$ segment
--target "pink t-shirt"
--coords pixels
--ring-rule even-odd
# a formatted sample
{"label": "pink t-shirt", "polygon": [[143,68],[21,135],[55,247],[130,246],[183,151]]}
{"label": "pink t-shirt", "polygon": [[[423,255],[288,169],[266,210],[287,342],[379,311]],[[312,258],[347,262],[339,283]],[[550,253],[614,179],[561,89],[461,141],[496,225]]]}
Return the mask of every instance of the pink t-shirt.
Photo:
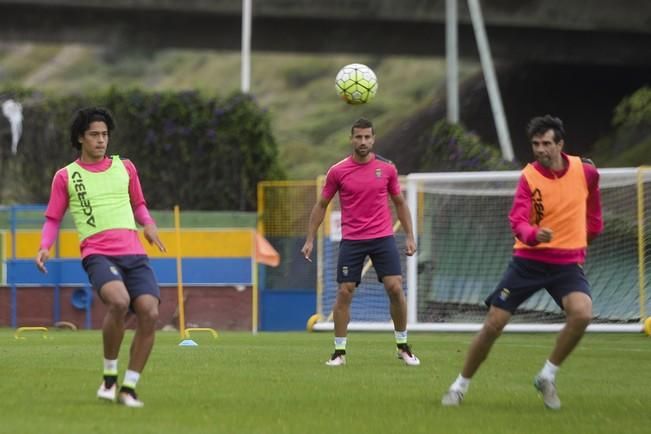
{"label": "pink t-shirt", "polygon": [[[137,231],[126,229],[112,229],[97,233],[81,241],[80,249],[82,258],[94,254],[113,256],[141,254],[145,254],[145,250],[140,241]],[[62,168],[56,172],[52,184],[50,197],[45,214],[46,220],[42,230],[41,248],[49,249],[55,241],[60,224],[69,205],[68,182],[67,168]],[[136,221],[142,225],[155,223],[148,211],[136,169],[132,162],[128,160],[122,160],[129,176],[129,192],[130,200]],[[91,172],[103,172],[111,167],[112,159],[105,157],[102,161],[95,163],[85,163],[78,159],[76,161],[81,167]]]}
{"label": "pink t-shirt", "polygon": [[378,238],[393,235],[392,219],[388,201],[390,196],[396,196],[401,193],[397,171],[394,165],[389,161],[372,153],[372,159],[366,163],[358,163],[350,156],[331,167],[326,176],[326,181],[321,195],[329,201],[338,191],[341,206],[342,218],[342,231],[343,239],[354,240],[362,240]]}
{"label": "pink t-shirt", "polygon": [[[512,208],[509,215],[510,224],[514,235],[524,243],[533,246],[538,244],[536,237],[538,227],[531,224],[530,220],[532,205],[531,190],[524,176],[521,176],[514,197]],[[603,231],[603,221],[601,207],[601,201],[599,185],[599,174],[596,168],[591,164],[583,162],[583,168],[588,189],[588,193],[586,214],[587,236],[589,241],[593,239]],[[584,263],[586,256],[586,248],[566,250],[568,249],[514,249],[514,256],[550,263],[560,264],[575,263]],[[552,179],[562,177],[567,171],[569,164],[560,172],[554,172],[535,161],[532,166],[545,177]],[[569,162],[567,155],[563,153],[562,156],[565,161]]]}

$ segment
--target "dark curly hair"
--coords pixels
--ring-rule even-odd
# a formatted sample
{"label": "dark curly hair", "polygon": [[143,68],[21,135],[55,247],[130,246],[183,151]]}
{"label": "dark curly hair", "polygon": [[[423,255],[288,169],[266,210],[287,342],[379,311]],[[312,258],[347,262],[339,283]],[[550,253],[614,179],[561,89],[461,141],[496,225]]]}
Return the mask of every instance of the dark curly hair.
{"label": "dark curly hair", "polygon": [[535,117],[530,120],[527,126],[527,136],[530,140],[535,136],[541,135],[550,130],[553,130],[554,134],[554,141],[557,143],[565,139],[565,132],[562,120],[549,114],[539,117]]}
{"label": "dark curly hair", "polygon": [[375,133],[374,128],[372,122],[369,120],[364,118],[360,118],[352,125],[351,130],[351,135],[353,134],[355,129],[358,128],[363,129],[367,128],[371,128],[371,129],[374,135]]}
{"label": "dark curly hair", "polygon": [[111,114],[107,109],[99,107],[88,107],[77,110],[70,126],[70,137],[71,145],[78,150],[81,150],[81,145],[79,142],[79,137],[84,135],[92,122],[104,122],[106,125],[108,130],[109,136],[115,127],[115,123]]}

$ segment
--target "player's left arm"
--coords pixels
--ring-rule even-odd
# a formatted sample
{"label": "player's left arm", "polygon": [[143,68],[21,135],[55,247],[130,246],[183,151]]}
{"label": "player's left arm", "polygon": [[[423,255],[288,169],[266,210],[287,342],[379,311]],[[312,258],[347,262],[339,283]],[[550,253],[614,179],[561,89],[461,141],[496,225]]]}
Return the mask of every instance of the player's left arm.
{"label": "player's left arm", "polygon": [[143,230],[145,238],[151,245],[155,245],[162,253],[167,251],[159,236],[157,226],[154,220],[149,213],[144,196],[137,171],[134,164],[128,160],[122,160],[129,175],[129,194],[132,207],[136,221],[143,226]]}
{"label": "player's left arm", "polygon": [[406,255],[411,256],[415,253],[417,248],[414,236],[411,215],[409,208],[401,192],[398,195],[390,195],[395,207],[397,216],[401,224],[406,235],[405,250]]}
{"label": "player's left arm", "polygon": [[588,194],[586,210],[587,236],[589,241],[591,241],[599,235],[603,230],[603,221],[599,180],[600,177],[597,169],[592,161],[586,158],[582,159],[584,172],[588,188]]}
{"label": "player's left arm", "polygon": [[405,248],[405,252],[408,256],[412,256],[416,252],[417,248],[414,236],[411,215],[410,211],[402,193],[398,177],[397,168],[392,164],[389,165],[388,175],[387,190],[392,201],[395,207],[397,216],[401,224],[406,235]]}

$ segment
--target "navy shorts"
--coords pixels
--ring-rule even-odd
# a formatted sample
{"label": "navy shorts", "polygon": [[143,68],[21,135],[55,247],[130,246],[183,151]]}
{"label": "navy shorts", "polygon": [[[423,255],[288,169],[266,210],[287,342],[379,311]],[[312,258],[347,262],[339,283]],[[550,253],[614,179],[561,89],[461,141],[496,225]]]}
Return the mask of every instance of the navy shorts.
{"label": "navy shorts", "polygon": [[359,285],[361,278],[361,273],[365,259],[368,255],[372,262],[380,283],[385,276],[401,275],[401,267],[399,253],[394,236],[385,237],[366,240],[341,240],[339,248],[339,253],[337,269],[337,283],[354,282]]}
{"label": "navy shorts", "polygon": [[572,292],[582,292],[591,297],[590,287],[581,265],[575,263],[571,264],[551,264],[517,257],[513,257],[495,290],[484,301],[489,306],[495,306],[513,313],[523,303],[536,292],[544,288],[553,298],[562,310],[562,298]]}
{"label": "navy shorts", "polygon": [[152,295],[160,300],[160,290],[147,256],[141,255],[105,256],[106,255],[93,254],[84,258],[82,262],[83,267],[89,277],[90,282],[95,290],[99,293],[100,289],[107,283],[113,281],[122,281],[125,285],[129,294],[131,301],[135,300],[138,296],[146,294]]}

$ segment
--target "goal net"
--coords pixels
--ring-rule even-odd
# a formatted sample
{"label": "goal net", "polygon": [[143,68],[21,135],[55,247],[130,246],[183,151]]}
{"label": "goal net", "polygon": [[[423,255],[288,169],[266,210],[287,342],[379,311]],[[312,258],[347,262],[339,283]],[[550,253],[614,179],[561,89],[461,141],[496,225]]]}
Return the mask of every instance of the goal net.
{"label": "goal net", "polygon": [[[495,288],[511,258],[514,239],[507,218],[521,171],[500,171],[496,172],[418,173],[409,175],[404,183],[418,241],[418,253],[403,263],[408,305],[409,330],[434,330],[471,331],[479,329],[487,311],[484,300]],[[600,169],[600,183],[605,230],[589,247],[585,270],[592,287],[594,319],[589,329],[595,331],[642,331],[641,323],[651,305],[647,292],[648,280],[645,273],[649,266],[648,239],[650,232],[651,168]],[[371,266],[366,274],[353,299],[350,330],[392,330],[388,299]],[[564,323],[563,312],[545,291],[539,291],[519,308],[506,330],[517,331],[558,331]],[[324,264],[322,300],[323,318],[328,320],[336,292],[334,267],[337,259],[337,242],[330,240],[327,227],[324,236]],[[313,327],[317,330],[332,329],[332,321],[322,321]],[[397,238],[402,249],[405,237],[398,230]]]}

